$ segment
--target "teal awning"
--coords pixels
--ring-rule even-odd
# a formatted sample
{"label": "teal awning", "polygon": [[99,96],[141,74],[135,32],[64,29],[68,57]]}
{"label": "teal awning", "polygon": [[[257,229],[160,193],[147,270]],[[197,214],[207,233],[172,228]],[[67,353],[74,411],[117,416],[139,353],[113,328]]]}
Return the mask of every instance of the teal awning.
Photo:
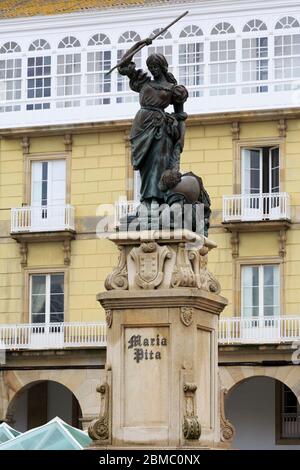
{"label": "teal awning", "polygon": [[0,446],[0,450],[81,450],[93,443],[87,433],[69,425],[59,418],[56,417],[44,425],[30,430],[22,434],[20,434],[6,442],[2,443]]}
{"label": "teal awning", "polygon": [[4,422],[0,424],[0,444],[4,443],[16,437],[21,434],[20,432],[14,429],[7,424],[7,423]]}

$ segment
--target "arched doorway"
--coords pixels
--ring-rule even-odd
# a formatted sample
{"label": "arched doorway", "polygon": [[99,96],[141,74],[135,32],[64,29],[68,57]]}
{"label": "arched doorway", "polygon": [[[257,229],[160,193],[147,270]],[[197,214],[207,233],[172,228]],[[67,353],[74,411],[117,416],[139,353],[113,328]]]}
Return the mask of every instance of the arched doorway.
{"label": "arched doorway", "polygon": [[7,417],[8,421],[19,431],[24,432],[35,427],[43,425],[53,418],[57,416],[64,420],[67,423],[82,430],[82,425],[81,420],[82,416],[82,412],[78,401],[74,394],[65,386],[57,382],[49,380],[33,382],[23,387],[15,396],[8,406]]}
{"label": "arched doorway", "polygon": [[226,416],[235,428],[236,434],[232,444],[232,448],[245,450],[248,449],[295,449],[300,450],[300,407],[297,398],[291,389],[281,382],[273,378],[264,376],[253,376],[238,383],[229,391],[225,403]]}

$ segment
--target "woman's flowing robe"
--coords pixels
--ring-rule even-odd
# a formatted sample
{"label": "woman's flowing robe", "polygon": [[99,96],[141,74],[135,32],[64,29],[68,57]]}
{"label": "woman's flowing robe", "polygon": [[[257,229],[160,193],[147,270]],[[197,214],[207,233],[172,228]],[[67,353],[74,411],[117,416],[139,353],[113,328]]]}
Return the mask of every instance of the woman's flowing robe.
{"label": "woman's flowing robe", "polygon": [[186,87],[167,82],[164,86],[155,83],[144,71],[135,69],[135,64],[132,62],[124,67],[119,67],[119,73],[130,77],[130,88],[134,91],[139,93],[139,99],[141,107],[134,119],[131,131],[131,157],[133,168],[139,170],[141,178],[141,202],[154,199],[161,203],[164,199],[164,194],[159,187],[160,177],[165,170],[179,166],[179,158],[183,148],[184,130],[184,121],[187,117],[186,113],[181,112],[170,114],[164,111],[170,105],[174,105],[175,109],[186,101],[188,94]]}

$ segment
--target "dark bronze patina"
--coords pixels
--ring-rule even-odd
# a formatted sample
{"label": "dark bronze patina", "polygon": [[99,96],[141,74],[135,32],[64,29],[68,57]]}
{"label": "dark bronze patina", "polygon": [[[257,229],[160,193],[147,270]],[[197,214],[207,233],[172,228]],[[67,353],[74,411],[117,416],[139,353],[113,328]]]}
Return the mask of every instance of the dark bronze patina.
{"label": "dark bronze patina", "polygon": [[[117,67],[120,74],[128,76],[130,88],[139,94],[140,109],[134,119],[130,135],[131,151],[131,159],[134,170],[138,170],[141,178],[140,201],[143,205],[150,208],[154,203],[160,206],[165,203],[170,206],[175,203],[196,205],[204,203],[204,231],[206,236],[209,227],[210,205],[210,199],[203,186],[202,179],[192,173],[181,175],[179,171],[180,167],[180,156],[183,150],[187,115],[184,111],[184,104],[188,97],[188,92],[184,86],[178,84],[173,74],[169,72],[167,59],[161,54],[155,53],[150,55],[147,60],[147,66],[152,77],[142,70],[137,68],[132,60],[137,51],[152,43],[152,39],[148,38],[134,44],[123,56]],[[171,114],[165,110],[171,105],[174,110]],[[195,231],[196,223],[192,223]]]}

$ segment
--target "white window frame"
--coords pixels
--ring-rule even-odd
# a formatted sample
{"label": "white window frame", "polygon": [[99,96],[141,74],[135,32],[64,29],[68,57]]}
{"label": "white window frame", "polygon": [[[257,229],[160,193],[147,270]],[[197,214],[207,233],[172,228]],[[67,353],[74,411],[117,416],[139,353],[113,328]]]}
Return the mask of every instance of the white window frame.
{"label": "white window frame", "polygon": [[[178,49],[178,80],[180,84],[186,86],[188,89],[191,97],[200,97],[204,95],[205,67],[205,42],[203,32],[199,26],[197,32],[191,32],[186,36],[182,36],[182,33],[188,28],[198,27],[195,25],[187,25],[181,32],[179,36]],[[187,59],[185,63],[180,63],[182,45],[185,46],[185,51],[182,55]],[[190,56],[197,55],[203,58],[200,60],[190,61]],[[186,81],[186,77],[192,77],[194,82],[199,78],[200,83],[194,83],[190,84],[188,78]],[[189,46],[193,46],[193,50],[189,51]],[[190,69],[193,72],[190,74]],[[200,50],[197,51],[198,46]]]}
{"label": "white window frame", "polygon": [[[209,93],[211,97],[214,97],[227,95],[231,96],[236,95],[238,72],[238,55],[237,57],[238,49],[237,36],[233,26],[226,22],[222,22],[214,26],[211,33],[209,47],[209,60],[208,64],[209,72],[209,86],[210,88]],[[227,24],[227,30],[217,32],[217,26]],[[222,52],[226,51],[227,59],[221,59]],[[234,50],[234,59],[229,59],[229,54]],[[230,50],[229,45],[232,40],[234,43],[234,48]],[[213,83],[212,78],[213,76],[217,76],[217,81]],[[234,72],[229,70],[232,63],[234,66]],[[214,42],[217,46],[215,50],[211,49]],[[234,74],[234,81],[229,79],[231,74]],[[221,81],[221,75],[226,77],[226,81]],[[217,55],[217,59],[212,59],[212,55]],[[222,43],[225,43],[226,48],[222,49]],[[226,69],[226,71],[222,73],[222,67]],[[216,72],[212,71],[216,68]]]}
{"label": "white window frame", "polygon": [[[63,314],[63,321],[58,323],[63,323],[65,319],[65,273],[62,271],[55,272],[47,273],[44,272],[40,273],[36,272],[30,274],[30,278],[29,283],[30,283],[29,298],[29,315],[30,323],[34,323],[32,321],[32,281],[34,276],[45,276],[46,280],[45,299],[45,323],[37,323],[37,325],[51,324],[51,315],[50,309],[51,297],[51,276],[62,275],[64,280],[63,284],[64,288],[63,296],[64,304],[64,311],[58,313]],[[57,322],[52,322],[53,324]]]}
{"label": "white window frame", "polygon": [[[56,69],[56,93],[57,99],[56,104],[56,108],[60,108],[79,107],[81,104],[81,97],[83,89],[83,71],[86,70],[86,64],[84,63],[86,59],[86,55],[82,53],[82,48],[78,39],[70,35],[62,39],[59,43],[56,59],[56,64],[52,64]],[[60,46],[66,38],[74,38],[78,44],[72,46],[70,45]],[[79,70],[75,71],[67,72],[67,66],[71,64],[73,69],[79,63]],[[67,94],[67,89],[71,87],[72,94]],[[63,73],[58,72],[59,68],[63,68]],[[78,86],[78,93],[73,92]],[[63,93],[59,93],[59,89],[63,89]],[[63,58],[62,63],[60,63],[60,58]],[[71,83],[68,85],[68,77]],[[69,58],[72,61],[68,64]]]}
{"label": "white window frame", "polygon": [[[254,147],[248,146],[250,147],[243,147],[241,152],[242,160],[241,170],[242,194],[263,194],[263,147]],[[255,193],[247,192],[245,191],[246,185],[245,176],[246,178],[245,165],[245,151],[252,151],[251,150],[260,151],[260,175],[259,192]],[[280,180],[280,162],[281,158],[280,153],[280,145],[276,145],[269,148],[269,193],[273,193],[272,188],[272,151],[278,148],[279,156],[279,162],[278,166],[279,176],[279,186],[276,192],[280,192],[281,181]]]}
{"label": "white window frame", "polygon": [[[0,73],[4,76],[0,78],[1,83],[4,83],[4,87],[1,87],[0,96],[0,113],[4,112],[4,113],[17,111],[21,111],[22,107],[22,102],[24,82],[23,75],[24,75],[23,58],[22,50],[18,43],[12,41],[8,41],[0,47],[0,63],[3,62],[3,66]],[[15,76],[17,71],[20,71],[20,76]],[[10,49],[14,43],[14,50]],[[12,72],[13,76],[9,77]],[[13,95],[8,98],[11,93]],[[17,98],[16,95],[20,95]]]}
{"label": "white window frame", "polygon": [[[246,264],[241,266],[241,317],[247,319],[262,320],[268,318],[276,318],[280,316],[280,286],[280,263],[271,263],[269,264]],[[258,316],[245,316],[244,313],[244,284],[245,268],[258,268]],[[264,281],[264,267],[275,267],[278,271],[278,278],[279,282],[278,289],[279,295],[277,309],[278,307],[278,313],[274,313],[271,316],[265,315],[264,308],[264,297],[265,293],[264,290],[265,286]],[[275,304],[272,306],[276,308]]]}
{"label": "white window frame", "polygon": [[53,197],[52,199],[51,188],[49,193],[49,184],[53,181],[50,177],[49,172],[49,167],[53,166],[56,162],[63,162],[65,166],[65,178],[64,182],[65,186],[64,189],[65,193],[64,202],[62,205],[66,205],[67,191],[67,159],[63,158],[57,158],[53,159],[45,159],[41,160],[35,159],[31,161],[30,170],[31,174],[30,183],[30,200],[31,206],[33,203],[33,166],[37,164],[40,164],[47,163],[48,167],[47,174],[47,186],[48,184],[47,193],[47,206],[52,205]]}
{"label": "white window frame", "polygon": [[[276,27],[274,31],[273,62],[274,60],[274,92],[279,92],[292,90],[300,87],[299,83],[300,79],[300,51],[298,54],[294,54],[292,50],[294,45],[293,43],[295,36],[299,41],[300,35],[300,25],[298,22],[298,26],[292,26],[281,28]],[[283,50],[290,48],[291,50],[289,54],[285,54]],[[285,38],[290,38],[290,44],[285,44]],[[281,47],[282,53],[277,55],[276,52]],[[290,69],[291,77],[287,76],[287,70]],[[285,66],[289,60],[291,64],[289,68]],[[294,64],[295,62],[298,62],[297,73]],[[279,37],[281,40],[281,44],[276,44]],[[278,78],[278,71],[280,71],[281,76]],[[281,63],[281,68],[276,66]],[[297,43],[300,49],[300,42]]]}
{"label": "white window frame", "polygon": [[[26,59],[26,111],[33,111],[47,109],[51,109],[51,100],[53,92],[53,57],[50,45],[45,39],[44,47],[41,46],[35,49],[30,49],[34,44],[35,42],[43,40],[41,37],[40,39],[33,41],[30,46]],[[50,67],[50,74],[44,74],[40,75],[36,74],[37,68],[43,68],[43,73],[46,67]],[[38,88],[42,88],[42,95],[40,98],[36,96]],[[28,70],[33,67],[35,74],[31,76],[28,75]],[[34,90],[34,97],[27,97],[30,89]],[[29,88],[29,81],[32,80],[35,82],[35,86],[33,88]],[[36,84],[39,79],[43,82],[43,87],[37,87]],[[42,57],[43,65],[37,65],[37,59]],[[45,90],[50,88],[50,96],[44,96]],[[50,57],[50,64],[48,65],[44,63],[46,57]],[[45,82],[46,78],[50,80],[50,86],[45,86]],[[29,65],[29,59],[34,59],[34,65]],[[28,108],[32,105],[32,109]]]}
{"label": "white window frame", "polygon": [[[110,104],[112,100],[111,98],[112,92],[112,75],[105,75],[111,69],[112,57],[111,42],[107,35],[100,33],[92,36],[88,43],[86,55],[86,62],[87,64],[85,81],[86,85],[86,90],[87,96],[91,96],[86,101],[87,106],[94,105],[103,105]],[[109,60],[104,59],[107,52],[110,56]],[[89,64],[93,64],[93,70],[89,70]],[[88,90],[91,85],[95,89],[92,91]],[[105,86],[108,85],[109,90],[105,92]],[[100,70],[97,70],[97,64],[100,64]],[[100,59],[98,59],[97,55],[101,55]],[[98,35],[100,39],[96,39]],[[94,60],[90,60],[92,56]]]}
{"label": "white window frame", "polygon": [[[269,89],[270,71],[270,60],[269,56],[270,50],[270,38],[267,31],[257,31],[244,33],[241,40],[241,57],[240,64],[241,72],[242,94],[268,93]],[[267,79],[263,79],[259,77],[253,80],[251,76],[253,72],[260,74],[259,75],[265,71],[267,72]],[[261,46],[261,42],[264,38],[268,44],[265,47]],[[250,79],[245,81],[244,76],[247,72],[250,76]],[[267,64],[266,69],[261,66],[264,60]],[[249,51],[249,57],[243,57],[243,54]],[[245,65],[249,63],[249,71],[245,70]],[[267,54],[266,56],[261,55],[266,48]],[[252,51],[256,51],[256,56],[252,58]],[[249,44],[249,47],[245,47],[246,40]],[[253,41],[255,40],[256,44],[253,48]],[[259,44],[257,44],[258,40]]]}

